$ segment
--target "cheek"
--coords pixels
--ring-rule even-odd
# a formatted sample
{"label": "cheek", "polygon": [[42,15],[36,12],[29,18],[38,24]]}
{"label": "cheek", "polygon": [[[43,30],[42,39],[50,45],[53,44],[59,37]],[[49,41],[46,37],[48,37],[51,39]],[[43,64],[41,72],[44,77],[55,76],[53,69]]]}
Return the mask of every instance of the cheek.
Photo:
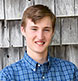
{"label": "cheek", "polygon": [[52,35],[50,34],[48,35],[47,33],[46,39],[47,41],[51,41],[52,37]]}
{"label": "cheek", "polygon": [[27,32],[26,38],[28,41],[28,42],[33,40],[35,38],[34,34],[28,33]]}

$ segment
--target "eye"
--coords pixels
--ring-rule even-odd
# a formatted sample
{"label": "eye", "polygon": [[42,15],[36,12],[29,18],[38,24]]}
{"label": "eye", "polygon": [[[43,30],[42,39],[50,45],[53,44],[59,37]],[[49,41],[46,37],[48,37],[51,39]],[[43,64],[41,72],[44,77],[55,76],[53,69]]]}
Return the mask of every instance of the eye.
{"label": "eye", "polygon": [[51,31],[49,29],[45,29],[44,31]]}
{"label": "eye", "polygon": [[34,28],[31,30],[36,30],[34,31],[38,30]]}

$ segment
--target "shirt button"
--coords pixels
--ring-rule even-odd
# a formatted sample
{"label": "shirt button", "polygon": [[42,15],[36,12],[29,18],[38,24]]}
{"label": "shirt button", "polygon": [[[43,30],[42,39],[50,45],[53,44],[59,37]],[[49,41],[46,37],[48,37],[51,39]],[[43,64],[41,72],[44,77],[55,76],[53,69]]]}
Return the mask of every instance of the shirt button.
{"label": "shirt button", "polygon": [[33,71],[36,71],[34,68]]}
{"label": "shirt button", "polygon": [[40,67],[40,64],[38,64],[38,67]]}
{"label": "shirt button", "polygon": [[45,79],[44,75],[42,78],[43,79]]}

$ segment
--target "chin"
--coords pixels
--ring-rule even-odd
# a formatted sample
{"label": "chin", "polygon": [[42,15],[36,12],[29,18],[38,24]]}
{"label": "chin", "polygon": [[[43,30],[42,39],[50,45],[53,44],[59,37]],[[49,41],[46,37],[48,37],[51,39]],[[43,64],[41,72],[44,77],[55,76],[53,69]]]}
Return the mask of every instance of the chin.
{"label": "chin", "polygon": [[47,51],[45,50],[41,50],[43,49],[39,50],[35,50],[36,53],[43,53]]}

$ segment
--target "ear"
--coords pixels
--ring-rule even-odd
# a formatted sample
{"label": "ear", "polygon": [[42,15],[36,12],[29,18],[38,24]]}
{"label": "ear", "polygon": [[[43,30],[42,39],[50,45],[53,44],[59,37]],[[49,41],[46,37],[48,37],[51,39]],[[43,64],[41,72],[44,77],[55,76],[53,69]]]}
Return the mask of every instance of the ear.
{"label": "ear", "polygon": [[24,27],[21,26],[21,32],[24,37],[25,37],[25,31]]}

